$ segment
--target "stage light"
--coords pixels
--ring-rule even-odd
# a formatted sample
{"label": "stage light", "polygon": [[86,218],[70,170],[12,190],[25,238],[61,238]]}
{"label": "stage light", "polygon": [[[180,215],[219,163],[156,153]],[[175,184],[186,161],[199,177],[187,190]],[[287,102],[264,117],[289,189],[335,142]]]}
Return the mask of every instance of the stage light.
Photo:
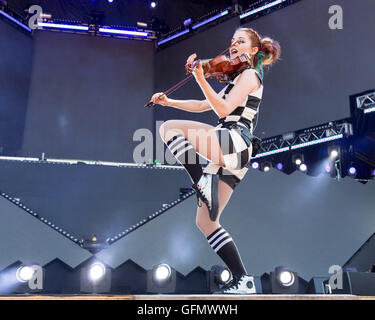
{"label": "stage light", "polygon": [[89,267],[89,278],[93,281],[97,281],[102,278],[105,274],[105,272],[106,270],[104,265],[100,263],[95,263]]}
{"label": "stage light", "polygon": [[38,25],[38,26],[46,28],[63,29],[71,30],[84,31],[88,31],[90,27],[86,26],[78,25],[64,24],[60,24],[43,22],[39,22]]}
{"label": "stage light", "polygon": [[253,162],[252,165],[253,170],[254,169],[258,169],[259,167],[259,163],[257,162]]}
{"label": "stage light", "polygon": [[288,287],[292,285],[294,285],[293,284],[295,280],[293,273],[287,270],[285,270],[280,273],[277,278],[282,286]]}
{"label": "stage light", "polygon": [[223,266],[218,265],[214,265],[211,269],[211,271],[214,281],[219,285],[228,283],[232,278],[232,275],[229,269]]}
{"label": "stage light", "polygon": [[271,168],[272,167],[272,163],[268,161],[265,161],[261,163],[260,170],[264,172],[268,172]]}
{"label": "stage light", "polygon": [[372,172],[372,174],[375,178],[375,168]]}
{"label": "stage light", "polygon": [[220,275],[220,278],[223,283],[227,283],[230,279],[231,278],[231,274],[229,270],[227,269],[226,269],[222,271]]}
{"label": "stage light", "polygon": [[282,171],[283,167],[283,164],[281,163],[277,163],[276,168],[280,171]]}
{"label": "stage light", "polygon": [[113,0],[106,0],[110,3],[113,3],[115,1]]}
{"label": "stage light", "polygon": [[33,276],[35,271],[29,266],[22,266],[18,268],[16,273],[16,277],[18,281],[24,283],[24,282],[28,282]]}
{"label": "stage light", "polygon": [[365,109],[363,112],[366,114],[366,113],[375,112],[375,107],[370,107],[372,108]]}
{"label": "stage light", "polygon": [[348,170],[349,175],[354,176],[356,174],[357,170],[355,167],[351,166]]}
{"label": "stage light", "polygon": [[207,19],[192,26],[192,30],[193,28],[194,30],[215,20],[221,18],[221,17],[226,15],[230,12],[227,10],[224,11],[212,17]]}
{"label": "stage light", "polygon": [[185,27],[189,26],[190,24],[191,26],[192,20],[193,19],[189,18],[183,21],[185,22],[183,23]]}
{"label": "stage light", "polygon": [[224,285],[225,285],[232,279],[232,275],[229,269],[226,267],[219,265],[216,265],[212,266],[210,271],[209,274],[209,288],[211,293],[220,291]]}
{"label": "stage light", "polygon": [[2,15],[13,22],[29,32],[31,32],[31,28],[30,28],[19,21],[8,14],[2,10],[0,10],[0,14]]}
{"label": "stage light", "polygon": [[275,268],[274,272],[271,272],[271,277],[272,293],[280,294],[297,293],[299,288],[298,274],[290,270],[290,268],[282,266],[279,266]]}
{"label": "stage light", "polygon": [[338,134],[336,135],[335,135],[328,137],[315,140],[291,146],[291,150],[292,150],[309,146],[335,140],[344,138],[343,134]]}
{"label": "stage light", "polygon": [[326,173],[330,173],[331,171],[331,167],[328,163],[325,167],[325,171]]}
{"label": "stage light", "polygon": [[147,270],[147,292],[152,293],[171,293],[175,292],[176,286],[176,271],[167,264],[164,263],[154,266],[152,270]]}
{"label": "stage light", "polygon": [[171,269],[169,265],[165,264],[161,264],[157,266],[156,267],[154,270],[154,280],[157,282],[167,282],[171,275]]}
{"label": "stage light", "polygon": [[99,32],[102,33],[114,34],[121,35],[137,36],[142,37],[147,37],[149,33],[145,32],[129,30],[118,29],[104,28],[99,28]]}
{"label": "stage light", "polygon": [[339,154],[337,150],[335,149],[333,149],[330,153],[330,157],[331,159],[335,159],[338,155]]}
{"label": "stage light", "polygon": [[307,167],[305,163],[304,165],[303,162],[299,167],[299,169],[303,172],[307,171]]}
{"label": "stage light", "polygon": [[87,293],[106,293],[110,292],[111,288],[111,282],[112,272],[111,268],[107,267],[102,263],[94,260],[92,263],[87,263],[87,267],[82,268],[80,278],[80,291]]}
{"label": "stage light", "polygon": [[277,0],[272,2],[271,2],[267,4],[252,10],[244,13],[240,15],[240,19],[242,19],[249,16],[257,13],[279,4],[287,0]]}
{"label": "stage light", "polygon": [[139,27],[146,28],[148,27],[148,24],[144,22],[137,22],[137,26]]}
{"label": "stage light", "polygon": [[270,155],[279,153],[287,151],[291,150],[290,149],[290,147],[282,147],[284,148],[276,149],[274,150],[261,153],[259,153],[253,158],[257,158],[264,157]]}
{"label": "stage light", "polygon": [[190,32],[190,31],[191,30],[187,29],[183,31],[169,37],[158,42],[157,44],[160,45],[176,38]]}
{"label": "stage light", "polygon": [[299,166],[300,165],[302,164],[302,160],[299,158],[298,158],[295,160],[295,164]]}
{"label": "stage light", "polygon": [[150,2],[149,6],[151,7],[149,8],[155,8],[157,4],[155,1],[151,1],[153,2]]}

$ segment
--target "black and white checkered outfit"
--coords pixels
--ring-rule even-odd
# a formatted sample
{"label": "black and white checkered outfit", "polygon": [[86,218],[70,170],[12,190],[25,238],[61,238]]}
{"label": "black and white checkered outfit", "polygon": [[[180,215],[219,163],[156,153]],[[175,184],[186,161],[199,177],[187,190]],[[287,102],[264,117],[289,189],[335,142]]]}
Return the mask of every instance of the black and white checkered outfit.
{"label": "black and white checkered outfit", "polygon": [[[261,76],[257,69],[249,68],[255,72],[260,80],[261,85],[256,91],[251,93],[237,108],[226,117],[219,119],[218,124],[215,128],[223,155],[225,166],[220,166],[210,162],[202,172],[209,174],[217,174],[221,180],[225,182],[234,189],[238,183],[242,180],[248,170],[248,165],[253,155],[252,133],[254,129],[253,122],[258,113],[258,109],[261,102],[263,91],[263,81]],[[240,75],[238,74],[223,90],[220,94],[224,100],[238,80]]]}

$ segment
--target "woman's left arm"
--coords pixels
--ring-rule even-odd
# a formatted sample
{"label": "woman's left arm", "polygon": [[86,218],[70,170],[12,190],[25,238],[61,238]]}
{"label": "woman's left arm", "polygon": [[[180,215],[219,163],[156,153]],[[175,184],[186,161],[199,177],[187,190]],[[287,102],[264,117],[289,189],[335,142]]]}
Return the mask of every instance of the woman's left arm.
{"label": "woman's left arm", "polygon": [[231,113],[234,109],[242,103],[250,93],[256,90],[260,87],[260,81],[255,72],[251,69],[247,69],[241,73],[236,83],[227,96],[225,100],[218,95],[212,88],[205,78],[200,63],[193,73],[201,89],[209,103],[211,107],[221,119]]}

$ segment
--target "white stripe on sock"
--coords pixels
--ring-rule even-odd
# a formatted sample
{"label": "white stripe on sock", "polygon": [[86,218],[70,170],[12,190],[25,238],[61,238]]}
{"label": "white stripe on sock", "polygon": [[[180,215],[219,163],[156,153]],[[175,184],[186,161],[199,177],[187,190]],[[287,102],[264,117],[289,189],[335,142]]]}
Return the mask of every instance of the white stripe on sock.
{"label": "white stripe on sock", "polygon": [[215,242],[211,243],[211,247],[214,248],[215,245],[219,242],[221,242],[219,241],[226,237],[230,235],[227,233],[226,233],[224,234],[218,238]]}
{"label": "white stripe on sock", "polygon": [[168,147],[171,149],[175,143],[179,142],[181,139],[185,139],[184,136],[179,136],[179,137],[169,144]]}
{"label": "white stripe on sock", "polygon": [[174,147],[170,148],[171,152],[173,153],[177,150],[186,145],[188,145],[191,143],[187,140],[185,140],[181,142]]}
{"label": "white stripe on sock", "polygon": [[222,248],[226,243],[227,245],[227,243],[232,241],[232,238],[230,238],[224,241],[215,249],[213,250],[216,252]]}
{"label": "white stripe on sock", "polygon": [[177,158],[182,154],[189,150],[190,149],[194,148],[192,147],[194,146],[190,145],[189,146],[185,148],[176,154],[175,157]]}
{"label": "white stripe on sock", "polygon": [[211,243],[215,238],[221,234],[222,233],[227,231],[224,229],[222,229],[216,233],[210,240],[207,241],[210,243],[211,245]]}

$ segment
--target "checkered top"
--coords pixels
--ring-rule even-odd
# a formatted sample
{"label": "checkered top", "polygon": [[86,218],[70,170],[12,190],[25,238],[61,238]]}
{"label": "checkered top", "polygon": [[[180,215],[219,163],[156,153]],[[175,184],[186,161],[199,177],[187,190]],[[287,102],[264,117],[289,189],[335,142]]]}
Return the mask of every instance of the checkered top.
{"label": "checkered top", "polygon": [[[243,125],[247,127],[252,131],[253,127],[252,126],[253,118],[257,115],[259,106],[261,102],[263,90],[263,83],[262,78],[258,71],[252,68],[249,68],[256,73],[260,81],[261,85],[256,91],[251,93],[238,107],[227,116],[223,118],[219,119],[219,123],[218,127],[222,127],[225,122],[238,122]],[[224,100],[226,97],[237,82],[240,74],[224,88],[221,93]]]}

